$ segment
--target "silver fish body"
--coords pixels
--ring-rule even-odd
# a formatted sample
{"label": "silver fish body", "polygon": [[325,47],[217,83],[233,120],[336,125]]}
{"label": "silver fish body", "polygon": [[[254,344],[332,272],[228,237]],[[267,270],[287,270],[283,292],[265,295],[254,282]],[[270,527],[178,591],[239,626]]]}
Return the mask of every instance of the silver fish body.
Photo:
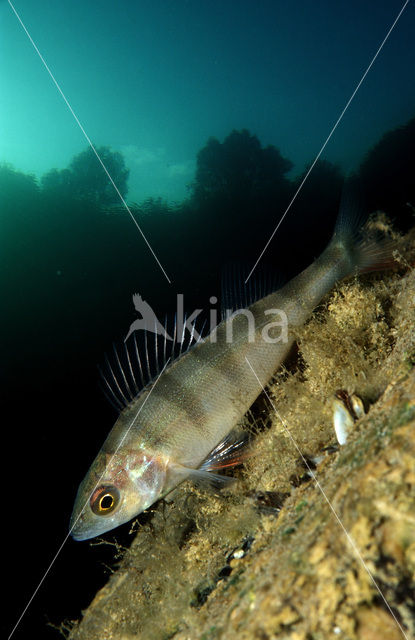
{"label": "silver fish body", "polygon": [[[383,254],[372,245],[354,244],[343,224],[335,233],[328,247],[311,265],[282,288],[251,305],[249,309],[255,321],[254,341],[249,331],[247,318],[240,314],[223,320],[211,334],[165,368],[160,377],[137,395],[120,414],[78,491],[70,525],[72,536],[78,540],[94,537],[130,520],[195,472],[215,448],[232,431],[286,357],[293,341],[290,330],[285,340],[281,340],[281,311],[286,315],[289,329],[302,325],[325,294],[340,280],[358,268],[367,268]],[[275,342],[264,339],[264,329]]]}

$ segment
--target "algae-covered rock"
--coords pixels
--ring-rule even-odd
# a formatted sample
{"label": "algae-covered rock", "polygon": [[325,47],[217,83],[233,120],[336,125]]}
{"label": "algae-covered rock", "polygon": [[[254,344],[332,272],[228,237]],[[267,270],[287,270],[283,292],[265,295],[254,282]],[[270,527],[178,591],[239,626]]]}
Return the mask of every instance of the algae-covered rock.
{"label": "algae-covered rock", "polygon": [[[358,278],[342,284],[329,295],[297,337],[299,356],[294,367],[278,372],[267,393],[253,410],[258,422],[267,425],[257,436],[253,457],[238,472],[240,480],[232,491],[218,495],[203,493],[186,484],[176,490],[173,502],[157,504],[152,517],[141,527],[106,586],[101,589],[68,636],[73,640],[192,639],[239,638],[314,640],[339,637],[346,640],[396,639],[415,635],[415,272],[408,266],[399,273]],[[360,395],[368,412],[359,420],[346,445],[333,451],[332,398],[338,388]],[[405,246],[414,254],[414,239],[408,236]]]}

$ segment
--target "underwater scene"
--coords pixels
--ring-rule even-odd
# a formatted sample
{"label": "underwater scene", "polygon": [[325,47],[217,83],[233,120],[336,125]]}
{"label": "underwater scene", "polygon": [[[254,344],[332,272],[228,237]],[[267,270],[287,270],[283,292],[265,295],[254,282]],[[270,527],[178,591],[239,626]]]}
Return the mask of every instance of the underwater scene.
{"label": "underwater scene", "polygon": [[3,349],[0,368],[3,408],[2,554],[5,567],[1,637],[85,640],[249,639],[274,640],[393,640],[415,638],[415,5],[408,0],[316,1],[86,0],[82,2],[7,0],[0,1],[0,240]]}

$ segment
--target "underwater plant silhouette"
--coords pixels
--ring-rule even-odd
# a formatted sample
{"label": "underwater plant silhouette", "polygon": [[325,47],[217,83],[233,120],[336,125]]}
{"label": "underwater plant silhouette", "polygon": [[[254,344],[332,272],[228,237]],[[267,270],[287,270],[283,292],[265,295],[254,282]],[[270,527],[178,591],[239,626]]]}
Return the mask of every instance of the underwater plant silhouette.
{"label": "underwater plant silhouette", "polygon": [[[119,197],[104,171],[92,149],[88,148],[74,157],[68,168],[61,170],[53,169],[42,177],[42,186],[45,191],[51,191],[62,196],[70,196],[83,199],[102,207],[119,203]],[[102,160],[122,196],[125,197],[128,191],[128,182],[129,171],[126,167],[123,155],[119,152],[114,152],[107,146],[96,147],[97,152]]]}
{"label": "underwater plant silhouette", "polygon": [[410,226],[415,208],[415,118],[413,118],[404,125],[385,133],[377,143],[369,151],[360,166],[358,176],[365,192],[368,211],[383,210],[388,214],[394,216],[404,223],[406,229]]}

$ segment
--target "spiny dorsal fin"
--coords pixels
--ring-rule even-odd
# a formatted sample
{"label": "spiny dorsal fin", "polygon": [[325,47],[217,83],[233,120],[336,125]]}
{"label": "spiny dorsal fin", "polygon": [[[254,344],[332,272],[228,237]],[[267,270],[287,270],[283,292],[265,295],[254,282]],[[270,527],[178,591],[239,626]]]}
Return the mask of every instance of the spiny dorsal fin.
{"label": "spiny dorsal fin", "polygon": [[[113,345],[113,353],[109,356],[105,356],[105,367],[99,370],[103,383],[103,391],[109,401],[116,410],[120,411],[130,403],[140,391],[150,385],[167,363],[171,364],[204,339],[205,331],[205,324],[198,326],[197,321],[186,326],[186,315],[183,320],[183,326],[178,327],[176,316],[170,321],[166,318],[164,324],[156,327],[154,332],[146,330],[133,331],[124,342],[117,346]],[[159,331],[161,326],[164,331]]]}

